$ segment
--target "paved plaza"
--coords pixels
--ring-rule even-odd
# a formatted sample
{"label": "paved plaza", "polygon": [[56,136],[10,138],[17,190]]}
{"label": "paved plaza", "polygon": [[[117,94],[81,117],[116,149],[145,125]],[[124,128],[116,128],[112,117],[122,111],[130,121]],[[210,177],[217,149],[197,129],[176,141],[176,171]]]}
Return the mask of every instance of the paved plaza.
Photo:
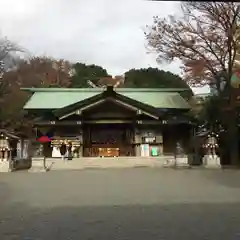
{"label": "paved plaza", "polygon": [[153,168],[137,168],[133,169],[118,169],[67,171],[52,171],[45,173],[30,173],[26,172],[0,173],[0,240],[68,240],[72,239],[81,240],[170,240],[176,239],[188,240],[203,240],[208,239],[225,240],[240,239],[240,171],[234,170],[209,170],[189,169],[181,170]]}

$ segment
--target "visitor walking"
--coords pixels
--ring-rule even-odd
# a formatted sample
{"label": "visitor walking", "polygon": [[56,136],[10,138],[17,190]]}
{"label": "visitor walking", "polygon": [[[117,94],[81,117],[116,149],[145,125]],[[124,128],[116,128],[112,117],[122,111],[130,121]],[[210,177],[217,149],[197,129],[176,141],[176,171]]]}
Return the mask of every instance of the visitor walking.
{"label": "visitor walking", "polygon": [[67,148],[65,143],[62,143],[60,147],[60,151],[62,160],[65,160],[65,156],[66,154]]}
{"label": "visitor walking", "polygon": [[67,154],[68,160],[72,160],[72,144],[70,141],[67,148]]}

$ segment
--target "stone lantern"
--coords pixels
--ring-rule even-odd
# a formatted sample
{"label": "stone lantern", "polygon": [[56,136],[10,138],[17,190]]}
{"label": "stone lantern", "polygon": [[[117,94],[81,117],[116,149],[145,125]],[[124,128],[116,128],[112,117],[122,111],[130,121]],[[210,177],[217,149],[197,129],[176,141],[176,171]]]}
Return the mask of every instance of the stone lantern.
{"label": "stone lantern", "polygon": [[218,140],[218,134],[212,132],[208,135],[204,144],[203,143],[203,148],[206,150],[203,159],[203,165],[206,167],[217,168],[221,167],[220,158],[216,153],[216,151],[219,147]]}
{"label": "stone lantern", "polygon": [[9,142],[9,140],[8,136],[7,136],[2,133],[0,135],[0,161],[9,161],[7,160],[11,159],[11,150]]}

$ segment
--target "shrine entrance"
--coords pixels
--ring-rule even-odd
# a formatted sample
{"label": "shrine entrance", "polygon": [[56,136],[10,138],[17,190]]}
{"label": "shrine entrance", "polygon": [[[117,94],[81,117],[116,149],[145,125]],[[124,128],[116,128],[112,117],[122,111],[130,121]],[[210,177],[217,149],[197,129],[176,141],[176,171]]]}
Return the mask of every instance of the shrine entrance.
{"label": "shrine entrance", "polygon": [[84,125],[83,138],[83,153],[84,157],[108,157],[129,156],[134,156],[133,137],[134,136],[133,127],[131,124],[91,124],[87,125]]}

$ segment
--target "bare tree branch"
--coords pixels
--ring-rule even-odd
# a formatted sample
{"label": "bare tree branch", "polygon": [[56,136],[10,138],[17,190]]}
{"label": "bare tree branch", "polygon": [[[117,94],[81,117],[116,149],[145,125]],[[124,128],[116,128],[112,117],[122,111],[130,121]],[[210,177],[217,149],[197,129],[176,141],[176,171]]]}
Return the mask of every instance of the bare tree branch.
{"label": "bare tree branch", "polygon": [[158,17],[154,17],[152,26],[148,26],[145,35],[149,49],[154,51],[158,54],[157,59],[158,63],[167,62],[171,62],[178,58],[183,64],[182,68],[185,76],[185,80],[191,85],[200,86],[198,85],[214,84],[220,86],[220,79],[216,79],[219,73],[225,73],[226,78],[225,81],[229,84],[233,72],[236,68],[236,59],[239,55],[239,37],[236,37],[240,27],[240,12],[238,3],[224,2],[196,2],[190,1],[181,3],[182,10],[185,17],[179,18],[172,16],[162,19]]}
{"label": "bare tree branch", "polygon": [[8,66],[6,64],[7,60],[11,59],[14,63],[14,57],[11,55],[12,53],[21,52],[23,51],[23,49],[17,45],[6,38],[0,38],[0,75],[2,75],[8,68]]}

